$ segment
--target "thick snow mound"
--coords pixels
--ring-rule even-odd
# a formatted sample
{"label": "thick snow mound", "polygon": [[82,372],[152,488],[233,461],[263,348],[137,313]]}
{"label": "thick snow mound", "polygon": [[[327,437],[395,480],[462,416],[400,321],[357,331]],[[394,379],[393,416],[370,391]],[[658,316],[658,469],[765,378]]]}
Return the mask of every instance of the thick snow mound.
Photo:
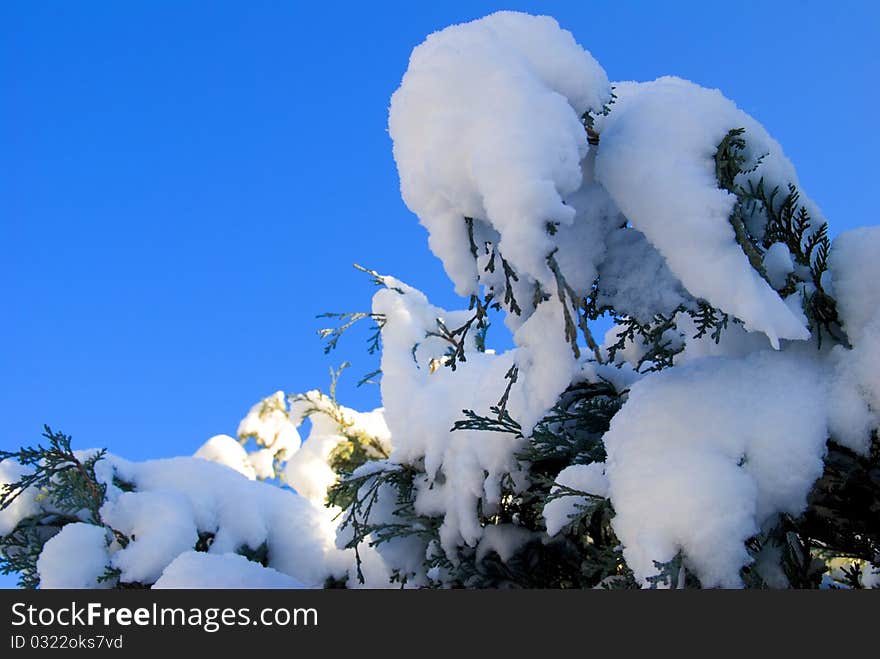
{"label": "thick snow mound", "polygon": [[198,540],[198,531],[192,506],[189,500],[179,493],[168,491],[145,491],[141,492],[124,492],[114,501],[105,503],[101,510],[101,516],[105,523],[133,540],[113,555],[112,565],[121,570],[121,580],[129,582],[153,583],[161,574],[166,565],[181,553],[194,547]]}
{"label": "thick snow mound", "polygon": [[815,365],[803,356],[765,351],[740,359],[708,358],[648,376],[632,386],[630,398],[613,420],[605,438],[610,499],[616,511],[613,527],[624,546],[624,557],[639,580],[657,573],[653,561],[667,562],[681,550],[704,586],[740,587],[739,569],[750,560],[743,543],[778,511],[796,515],[804,509],[807,495],[816,478],[822,473],[827,427],[824,394]]}
{"label": "thick snow mound", "polygon": [[106,572],[109,565],[108,550],[108,532],[106,528],[85,523],[71,523],[64,526],[60,532],[47,541],[37,562],[37,569],[40,579],[40,587],[46,589],[64,588],[71,589],[89,589],[109,587],[109,582],[99,582],[98,579]]}
{"label": "thick snow mound", "polygon": [[[224,466],[196,458],[176,458],[135,463],[110,456],[96,465],[96,473],[108,486],[107,501],[101,509],[102,518],[111,526],[135,537],[112,555],[113,565],[123,570],[123,580],[155,581],[177,556],[194,548],[201,534],[211,534],[210,553],[224,554],[248,550],[255,551],[265,544],[269,558],[269,566],[290,576],[306,586],[320,586],[329,575],[344,575],[350,558],[348,553],[336,549],[333,543],[333,527],[324,509],[289,491],[270,484],[249,480]],[[112,483],[114,477],[135,487],[133,492],[124,492]]]}

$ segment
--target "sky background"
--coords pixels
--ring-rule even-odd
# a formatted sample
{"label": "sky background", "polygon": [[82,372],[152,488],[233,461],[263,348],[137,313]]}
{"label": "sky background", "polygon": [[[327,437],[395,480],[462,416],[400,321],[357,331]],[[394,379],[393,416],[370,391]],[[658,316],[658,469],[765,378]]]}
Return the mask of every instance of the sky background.
{"label": "sky background", "polygon": [[327,324],[314,316],[325,311],[368,310],[373,286],[350,266],[356,261],[420,287],[439,306],[461,306],[438,260],[428,251],[426,233],[402,203],[386,125],[388,101],[404,73],[410,52],[428,33],[505,8],[553,15],[603,65],[612,80],[648,80],[671,73],[720,90],[766,126],[798,168],[802,188],[825,210],[832,233],[876,222],[877,125],[880,13],[875,2],[768,1],[764,2],[380,2],[50,2],[30,1],[0,3],[0,292],[0,447],[8,450],[38,441],[44,422],[73,436],[77,448],[104,447],[131,460],[191,454],[214,433],[232,433],[253,402],[280,389],[293,393],[328,386],[328,368],[348,359],[355,365],[339,384],[340,401],[357,408],[379,405],[378,388],[353,386],[377,361],[365,352],[364,331],[343,339],[337,352],[325,356],[315,330]]}

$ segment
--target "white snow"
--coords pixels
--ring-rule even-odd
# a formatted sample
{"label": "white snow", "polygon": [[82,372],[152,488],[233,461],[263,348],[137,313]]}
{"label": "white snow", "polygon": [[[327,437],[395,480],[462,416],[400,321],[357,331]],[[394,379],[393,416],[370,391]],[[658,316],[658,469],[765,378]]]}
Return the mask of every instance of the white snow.
{"label": "white snow", "polygon": [[304,587],[294,579],[278,571],[248,560],[243,556],[235,554],[210,554],[202,552],[189,551],[178,555],[164,570],[161,576],[152,587],[156,589],[296,589]]}
{"label": "white snow", "polygon": [[503,563],[508,562],[522,546],[535,537],[535,534],[522,527],[509,524],[496,524],[487,526],[476,549],[476,560],[480,561],[491,552],[495,552]]}
{"label": "white snow", "polygon": [[880,363],[880,323],[874,323],[875,339],[857,344],[852,350],[840,345],[834,346],[828,359],[829,368],[828,383],[829,428],[834,441],[864,455],[868,454],[871,442],[871,432],[880,427]]}
{"label": "white snow", "polygon": [[313,430],[309,438],[304,444],[302,448],[286,465],[283,473],[285,481],[300,495],[317,505],[323,505],[327,495],[327,489],[337,480],[337,476],[329,464],[328,460],[332,451],[343,438],[337,434],[317,433]]}
{"label": "white snow", "polygon": [[798,515],[805,507],[808,490],[822,471],[827,430],[823,392],[814,363],[788,354],[765,351],[741,359],[709,358],[647,376],[632,386],[628,401],[613,419],[604,439],[608,455],[606,468],[610,497],[616,511],[613,526],[624,547],[626,562],[640,580],[657,573],[653,561],[667,562],[681,550],[704,586],[738,587],[741,583],[738,570],[750,560],[743,543],[778,511]]}
{"label": "white snow", "polygon": [[103,506],[100,512],[105,523],[129,537],[131,541],[127,546],[118,550],[111,558],[112,566],[121,570],[120,580],[131,582],[152,583],[160,576],[164,567],[179,554],[194,547],[198,539],[198,532],[191,503],[181,493],[166,491],[125,492]]}
{"label": "white snow", "polygon": [[667,315],[689,300],[688,293],[670,270],[664,258],[640,231],[627,227],[609,233],[606,240],[607,252],[598,269],[602,284],[599,305],[612,307],[620,314],[632,317],[642,323],[650,322],[658,312]]}
{"label": "white snow", "polygon": [[227,435],[215,435],[205,442],[195,453],[194,457],[203,459],[227,466],[243,475],[253,481],[256,477],[255,469],[250,463],[247,452],[238,441]]}
{"label": "white snow", "polygon": [[499,504],[501,477],[517,469],[514,454],[523,442],[510,434],[491,431],[449,430],[464,416],[462,410],[472,409],[483,415],[500,400],[507,382],[504,377],[515,363],[519,369],[517,381],[511,388],[506,409],[528,434],[578,372],[578,365],[564,336],[561,305],[554,299],[544,302],[513,336],[518,347],[499,355],[480,353],[470,342],[465,362],[458,363],[455,372],[446,366],[431,370],[432,360],[443,360],[449,344],[427,332],[436,332],[438,317],[452,330],[473,312],[449,312],[430,305],[422,293],[396,280],[387,277],[389,288],[381,290],[374,297],[373,312],[384,314],[382,372],[381,386],[387,424],[395,440],[391,460],[407,465],[423,457],[428,479],[415,501],[418,513],[444,516],[440,532],[443,548],[450,553],[458,544],[478,545],[483,533],[476,506],[481,499],[484,512]]}
{"label": "white snow", "polygon": [[769,282],[774,289],[780,289],[784,287],[786,283],[788,275],[793,272],[795,268],[791,253],[787,245],[784,243],[777,242],[772,244],[765,253],[763,259],[763,263]]}
{"label": "white snow", "polygon": [[276,454],[273,449],[263,448],[248,454],[247,459],[250,467],[253,471],[255,477],[262,480],[274,478],[276,474],[275,468]]}
{"label": "white snow", "polygon": [[837,301],[839,313],[851,342],[858,342],[866,328],[877,316],[880,304],[880,226],[871,226],[842,232],[833,240],[829,261],[829,267],[832,277],[834,297]]}
{"label": "white snow", "polygon": [[755,120],[748,116],[716,90],[706,89],[679,78],[665,77],[649,83],[619,83],[614,90],[618,97],[609,116],[600,119],[601,143],[596,162],[596,176],[628,219],[664,256],[670,268],[692,295],[700,297],[743,320],[747,328],[764,332],[776,348],[779,339],[808,339],[808,330],[750,264],[736,240],[728,219],[736,198],[716,184],[713,157],[717,146],[731,128],[745,127],[751,148],[768,153],[753,176],[782,173],[783,180],[796,183],[795,174],[779,146]]}
{"label": "white snow", "polygon": [[544,261],[554,247],[545,227],[549,220],[570,226],[576,211],[563,200],[582,185],[581,161],[589,149],[580,117],[586,110],[600,111],[611,92],[604,70],[553,18],[500,11],[477,21],[449,27],[431,35],[415,49],[399,88],[391,98],[389,129],[400,174],[402,198],[430,233],[429,243],[462,295],[477,293],[477,268],[470,252],[464,217],[477,218],[496,234],[500,251],[516,270],[548,285],[552,277]]}
{"label": "white snow", "polygon": [[[557,497],[543,508],[547,537],[511,524],[486,524],[501,507],[506,486],[520,492],[530,485],[517,455],[536,425],[573,382],[606,380],[628,395],[604,437],[607,462],[567,466],[556,476],[554,493],[565,487],[612,501],[614,524],[627,564],[642,583],[680,552],[703,586],[740,587],[740,569],[751,560],[744,541],[772,525],[779,513],[799,514],[822,468],[827,438],[866,455],[880,412],[880,226],[846,232],[835,239],[823,285],[834,295],[849,345],[821,345],[809,334],[800,291],[784,299],[777,293],[798,270],[786,244],[772,244],[762,258],[767,281],[750,264],[728,219],[737,199],[717,185],[713,155],[729,129],[744,127],[750,170],[736,183],[799,184],[780,146],[759,123],[715,90],[676,78],[617,84],[613,104],[608,76],[591,55],[551,18],[501,12],[432,34],[415,49],[389,110],[389,129],[405,202],[429,233],[429,244],[462,296],[513,293],[522,313],[505,306],[513,349],[478,351],[474,325],[463,339],[465,361],[450,362],[453,345],[442,333],[468,323],[475,311],[434,307],[420,291],[389,276],[373,298],[372,312],[382,315],[382,408],[362,414],[315,390],[289,397],[280,390],[253,405],[233,436],[215,434],[192,457],[131,463],[110,454],[95,467],[108,492],[101,519],[130,540],[122,543],[101,526],[73,522],[47,542],[38,563],[43,587],[95,587],[108,566],[121,570],[121,578],[163,588],[319,588],[330,575],[357,588],[350,529],[340,530],[340,509],[326,506],[327,491],[337,480],[330,457],[341,442],[364,441],[372,460],[355,475],[414,466],[415,513],[442,519],[437,541],[415,534],[360,548],[366,587],[388,586],[394,570],[408,577],[407,587],[444,583],[449,566],[426,569],[425,560],[473,547],[478,561],[493,552],[507,562],[525,543],[559,534],[588,499],[578,494]],[[608,329],[597,360],[579,337],[577,355],[565,334],[565,310],[551,262],[570,288],[562,297],[585,298],[598,278],[597,308],[644,323],[676,313],[663,339],[681,350],[670,369],[645,375],[634,370],[647,348],[638,338],[605,362],[621,328]],[[451,429],[469,410],[488,417],[516,372],[504,408],[522,433]],[[693,311],[699,298],[733,316],[718,342],[708,336],[696,339],[696,323],[683,308]],[[28,490],[0,514],[0,536],[28,516],[49,509],[43,493]],[[403,518],[396,490],[387,484],[379,490],[370,522],[399,523]],[[755,560],[758,572],[772,585],[785,585],[777,548],[768,544]],[[10,460],[0,462],[0,484],[17,480],[26,470]],[[591,147],[581,118],[588,111],[600,143]],[[816,205],[801,191],[816,230],[825,221]],[[265,550],[267,568],[240,554]],[[311,430],[303,442],[298,429],[308,418]],[[751,216],[749,230],[760,239],[763,231]],[[515,273],[508,281],[501,258]]]}
{"label": "white snow", "polygon": [[871,563],[867,563],[863,567],[862,585],[866,588],[880,588],[880,566]]}
{"label": "white snow", "polygon": [[59,532],[47,541],[37,562],[37,569],[40,579],[40,587],[44,589],[66,588],[71,589],[84,589],[107,588],[111,583],[98,581],[109,566],[108,550],[108,533],[105,528],[87,523],[68,523]]}
{"label": "white snow", "polygon": [[833,243],[829,261],[833,290],[838,306],[838,312],[851,344],[851,350],[840,344],[834,347],[829,358],[831,375],[829,388],[830,426],[834,440],[865,455],[870,447],[871,431],[880,427],[880,287],[876,286],[880,279],[880,226],[852,230],[839,234]]}
{"label": "white snow", "polygon": [[106,460],[99,462],[96,469],[104,482],[111,483],[113,474],[135,486],[135,492],[123,492],[108,484],[108,500],[101,512],[106,522],[125,533],[134,533],[132,543],[112,555],[113,564],[123,570],[123,578],[155,580],[175,557],[196,547],[197,532],[214,533],[209,553],[233,553],[244,548],[255,550],[265,543],[268,549],[269,566],[290,576],[303,585],[316,588],[330,575],[343,576],[351,556],[334,548],[334,530],[325,510],[290,491],[262,482],[248,480],[226,467],[196,458],[176,458],[133,463],[111,456]]}
{"label": "white snow", "polygon": [[301,439],[295,425],[291,420],[288,414],[286,397],[283,391],[278,391],[253,406],[247,415],[240,423],[237,434],[241,440],[253,438],[259,446],[272,449],[274,453],[281,453],[280,457],[292,455],[300,447]]}
{"label": "white snow", "polygon": [[[107,486],[106,500],[100,511],[102,521],[129,541],[106,544],[107,528],[95,525],[68,525],[41,558],[49,576],[43,587],[84,581],[81,572],[63,572],[59,547],[69,538],[74,540],[87,532],[73,527],[86,526],[102,537],[99,576],[108,567],[119,569],[122,582],[158,583],[160,587],[320,587],[328,576],[345,577],[353,565],[353,551],[335,548],[336,513],[323,505],[327,487],[337,478],[326,462],[331,449],[348,437],[368,432],[383,450],[390,451],[390,437],[381,409],[364,414],[338,405],[316,391],[295,397],[288,413],[286,398],[277,394],[261,401],[241,424],[243,439],[254,438],[260,448],[248,454],[239,441],[223,434],[212,437],[191,457],[133,463],[109,454],[95,466],[97,478]],[[253,480],[274,477],[274,463],[291,457],[286,474],[315,501],[280,487]],[[20,518],[43,509],[29,489],[17,505],[9,506],[3,520],[13,524]],[[389,572],[376,552],[363,551],[369,565],[370,588],[387,585]],[[299,435],[295,428],[307,415],[312,421],[312,432],[302,451],[297,451]],[[248,561],[237,552],[266,550],[269,568]],[[2,464],[3,477],[14,481],[24,470],[8,460]],[[80,460],[89,456],[92,451],[79,451]],[[193,552],[199,542],[208,552]]]}
{"label": "white snow", "polygon": [[[562,470],[555,479],[556,484],[582,492],[605,498],[608,496],[608,480],[605,475],[605,463],[591,463],[584,465],[571,465]],[[553,499],[546,504],[543,511],[548,535],[554,536],[567,525],[583,506],[588,503],[588,497],[570,494]],[[558,492],[560,488],[554,487],[550,494]]]}
{"label": "white snow", "polygon": [[386,454],[391,450],[389,430],[385,422],[383,410],[379,408],[370,412],[360,412],[337,404],[316,389],[292,398],[290,415],[298,425],[307,417],[311,422],[311,430],[301,449],[288,460],[283,473],[285,481],[301,495],[318,506],[324,506],[328,489],[338,478],[328,462],[333,450],[339,443],[348,440],[346,434],[353,436],[369,436],[375,440]]}

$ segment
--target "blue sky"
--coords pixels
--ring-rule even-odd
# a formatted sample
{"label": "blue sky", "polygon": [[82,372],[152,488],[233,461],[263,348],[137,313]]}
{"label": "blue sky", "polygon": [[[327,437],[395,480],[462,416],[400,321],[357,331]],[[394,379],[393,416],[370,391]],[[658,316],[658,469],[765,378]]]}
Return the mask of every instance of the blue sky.
{"label": "blue sky", "polygon": [[328,368],[349,359],[355,366],[338,390],[343,403],[362,408],[379,404],[376,387],[355,388],[356,375],[371,370],[376,362],[363,351],[362,333],[343,340],[340,350],[326,357],[315,334],[321,312],[367,309],[373,288],[351,265],[358,261],[424,289],[437,305],[459,305],[439,263],[428,251],[425,232],[403,204],[386,128],[388,102],[406,67],[410,51],[430,32],[504,8],[554,15],[601,62],[612,80],[646,80],[670,73],[719,89],[766,125],[798,168],[802,186],[823,208],[834,232],[877,222],[873,193],[879,148],[876,125],[879,11],[872,2],[546,2],[338,3],[256,2],[42,2],[35,0],[0,4],[0,271],[4,316],[0,331],[0,446],[7,449],[38,440],[43,422],[73,435],[77,447],[104,447],[133,460],[191,453],[213,433],[232,433],[252,403],[279,389],[294,392],[328,385]]}

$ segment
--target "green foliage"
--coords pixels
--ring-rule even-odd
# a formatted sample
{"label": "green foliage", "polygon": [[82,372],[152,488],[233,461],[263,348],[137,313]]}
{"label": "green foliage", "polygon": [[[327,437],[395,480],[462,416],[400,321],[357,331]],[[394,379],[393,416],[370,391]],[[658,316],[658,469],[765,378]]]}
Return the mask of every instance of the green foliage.
{"label": "green foliage", "polygon": [[655,315],[651,322],[643,324],[631,317],[615,317],[615,323],[620,329],[616,336],[618,340],[607,348],[610,360],[614,361],[618,351],[625,349],[627,345],[638,341],[643,349],[643,353],[635,365],[636,370],[640,371],[647,365],[646,371],[656,371],[673,365],[674,357],[684,349],[684,343],[680,341],[671,341],[666,333],[670,330],[676,330],[675,313],[687,310],[683,307],[678,307],[672,314],[666,315],[659,313]]}
{"label": "green foliage", "polygon": [[19,588],[34,589],[40,584],[36,566],[37,561],[45,543],[59,531],[70,520],[63,517],[51,517],[40,515],[34,515],[21,520],[15,528],[7,535],[0,537],[0,572],[5,575],[17,573]]}
{"label": "green foliage", "polygon": [[808,507],[801,520],[801,533],[822,550],[832,556],[876,562],[880,554],[880,441],[875,430],[869,454],[863,457],[831,440],[828,444],[828,452],[825,458],[823,474],[814,485],[808,500]]}
{"label": "green foliage", "polygon": [[326,355],[336,348],[339,340],[345,332],[361,320],[368,318],[372,319],[375,323],[369,342],[368,350],[371,355],[380,350],[380,342],[381,330],[385,320],[384,315],[365,312],[347,312],[345,313],[327,313],[319,314],[317,318],[333,318],[339,320],[341,324],[335,327],[321,329],[317,330],[319,337],[326,340],[324,351]]}
{"label": "green foliage", "polygon": [[560,397],[556,404],[537,424],[527,445],[518,455],[520,460],[529,464],[532,472],[546,478],[553,478],[564,468],[573,464],[588,464],[594,462],[605,462],[605,449],[601,438],[607,430],[613,417],[623,404],[627,391],[617,391],[611,383],[601,379],[596,382],[581,382],[570,386]]}
{"label": "green foliage", "polygon": [[[459,547],[449,556],[440,547],[438,531],[442,519],[419,516],[414,509],[414,479],[427,479],[422,466],[383,464],[380,469],[357,472],[345,468],[327,501],[342,508],[343,527],[352,529],[350,548],[367,541],[376,546],[400,538],[418,536],[426,550],[423,570],[440,570],[438,584],[455,587],[636,587],[610,523],[614,513],[610,501],[559,485],[554,479],[566,466],[605,461],[603,435],[628,396],[605,380],[573,383],[528,436],[507,410],[507,400],[517,377],[516,365],[507,373],[504,394],[487,412],[465,409],[450,431],[479,431],[509,434],[517,444],[518,475],[503,478],[501,504],[488,508],[480,501],[482,525],[510,525],[535,535],[504,562],[493,551],[478,558],[474,547]],[[763,257],[773,243],[785,243],[797,267],[777,293],[785,297],[800,292],[808,319],[821,344],[822,333],[846,345],[833,300],[822,285],[830,246],[825,223],[815,226],[794,185],[786,183],[787,195],[750,178],[765,157],[746,159],[748,144],[744,128],[730,130],[714,154],[717,184],[737,197],[730,220],[737,241],[754,269],[767,280]],[[774,528],[750,540],[747,547],[756,559],[764,551],[776,552],[785,578],[792,587],[815,588],[822,584],[829,561],[850,557],[854,561],[840,570],[842,584],[854,587],[861,581],[861,566],[880,557],[880,528],[855,510],[879,512],[877,465],[832,444],[824,475],[815,485],[807,512],[798,518],[781,516]],[[603,282],[597,277],[587,297],[581,297],[569,286],[552,252],[546,262],[556,281],[555,295],[562,305],[565,335],[577,359],[582,338],[599,364],[605,356],[591,336],[590,322],[609,315],[619,327],[616,343],[606,346],[607,358],[614,364],[618,352],[635,343],[642,354],[635,365],[641,373],[672,367],[686,342],[677,320],[684,313],[693,321],[695,339],[706,337],[719,344],[727,327],[742,321],[695,297],[644,322],[622,310],[601,305]],[[489,290],[486,299],[472,298],[473,317],[454,330],[439,321],[437,330],[428,334],[450,343],[444,363],[452,368],[466,360],[465,337],[472,328],[485,331],[487,309],[502,307],[515,314],[523,312],[512,291],[519,277],[494,245],[486,244],[486,272],[494,272],[500,263],[505,279],[504,292]],[[658,572],[649,582],[649,587],[700,587],[698,579],[687,569],[687,557],[680,551],[670,562],[656,564]],[[574,514],[559,534],[548,540],[543,519],[544,505],[561,497],[577,497]],[[755,564],[742,570],[747,587],[768,587]],[[393,514],[373,520],[374,506],[384,495],[396,502]],[[473,218],[465,218],[470,251],[475,260],[480,256]],[[585,114],[584,125],[592,145],[600,143],[592,116]],[[536,284],[533,307],[551,297]],[[556,224],[548,221],[547,233],[556,234]],[[394,575],[403,582],[412,575]],[[442,471],[434,476],[442,483]]]}
{"label": "green foliage", "polygon": [[466,418],[455,422],[451,430],[486,430],[513,434],[517,437],[522,437],[521,427],[509,414],[506,408],[512,386],[516,383],[518,376],[518,367],[514,364],[505,375],[507,385],[501,397],[496,405],[489,407],[493,417],[484,417],[471,410],[466,409],[462,411]]}
{"label": "green foliage", "polygon": [[[782,514],[773,528],[749,540],[747,547],[755,559],[768,547],[779,554],[780,567],[790,588],[813,589],[821,587],[830,579],[837,582],[839,587],[862,588],[863,566],[877,562],[880,555],[880,446],[875,434],[871,452],[865,457],[833,442],[829,442],[823,473],[812,488],[805,513],[797,517]],[[753,565],[743,568],[743,579],[749,587],[764,588],[769,587]],[[840,566],[836,577],[830,574],[834,565]]]}
{"label": "green foliage", "polygon": [[387,449],[379,439],[357,427],[354,418],[341,407],[336,399],[336,387],[341,373],[350,365],[346,362],[337,370],[330,369],[331,381],[328,398],[319,392],[293,396],[292,401],[309,403],[304,411],[306,417],[322,415],[330,419],[336,426],[336,431],[342,439],[331,451],[328,462],[332,469],[341,476],[348,476],[360,466],[368,461],[388,458]]}
{"label": "green foliage", "polygon": [[[492,550],[480,556],[475,547],[458,547],[451,556],[440,548],[439,530],[443,518],[420,515],[415,510],[415,481],[427,482],[423,464],[398,465],[384,461],[353,475],[345,475],[331,488],[327,504],[341,507],[341,528],[350,534],[347,545],[357,552],[358,574],[361,579],[359,546],[365,542],[373,546],[406,539],[417,540],[424,553],[423,571],[439,570],[433,583],[446,587],[487,588],[510,587],[534,588],[635,587],[635,582],[622,557],[618,541],[609,524],[614,513],[609,500],[568,488],[553,482],[560,470],[571,464],[585,464],[606,459],[601,438],[626,395],[607,381],[581,382],[570,386],[551,411],[539,422],[529,438],[523,438],[522,428],[508,414],[505,403],[518,376],[514,367],[507,374],[507,387],[488,416],[464,409],[464,418],[455,423],[452,432],[464,430],[508,433],[521,443],[516,459],[528,478],[518,486],[510,475],[502,480],[501,504],[491,508],[481,507],[480,524],[514,526],[533,535],[506,562]],[[566,496],[578,497],[575,514],[560,534],[548,540],[542,510],[549,501]],[[396,573],[393,578],[405,583],[412,575]],[[444,480],[442,472],[435,476],[438,483]]]}
{"label": "green foliage", "polygon": [[[501,480],[498,503],[477,502],[480,525],[516,530],[522,541],[510,557],[469,545],[443,549],[439,533],[444,517],[421,514],[415,509],[418,489],[445,482],[443,469],[427,475],[423,459],[400,465],[389,460],[388,445],[358,427],[336,400],[336,384],[347,363],[331,373],[330,397],[312,393],[291,399],[306,403],[304,415],[324,414],[336,424],[340,438],[327,460],[339,480],[327,491],[326,506],[338,508],[339,529],[355,556],[357,578],[364,583],[362,548],[402,543],[421,565],[393,571],[391,578],[402,585],[417,577],[437,587],[494,588],[638,588],[612,526],[614,511],[611,500],[559,484],[556,479],[569,466],[605,462],[604,436],[630,392],[600,377],[572,382],[534,428],[526,431],[508,411],[508,400],[520,373],[515,363],[507,372],[500,400],[486,410],[465,409],[449,432],[489,432],[510,435],[516,462]],[[880,445],[875,435],[872,454],[863,457],[830,441],[822,477],[814,484],[803,516],[782,515],[745,545],[755,561],[741,570],[747,587],[768,588],[778,578],[763,571],[762,560],[771,554],[789,587],[818,589],[831,575],[841,587],[862,588],[864,567],[880,558]],[[773,243],[785,244],[797,266],[777,292],[784,297],[800,293],[808,320],[820,343],[823,335],[847,346],[834,301],[823,285],[830,247],[826,224],[816,224],[791,182],[769,183],[751,178],[764,157],[749,159],[746,130],[734,127],[720,142],[714,156],[717,185],[737,197],[729,220],[736,240],[752,267],[769,283],[762,259]],[[83,521],[107,528],[109,541],[125,547],[130,539],[104,524],[99,513],[107,492],[94,473],[104,450],[80,458],[71,450],[70,437],[44,429],[48,444],[0,452],[0,460],[13,459],[29,470],[0,492],[0,509],[5,509],[27,490],[38,490],[44,510],[20,521],[13,531],[0,538],[0,570],[19,573],[22,587],[39,586],[36,562],[46,542],[69,523]],[[616,363],[617,354],[635,343],[640,351],[635,370],[644,373],[672,367],[687,341],[677,322],[684,314],[694,322],[694,339],[707,337],[719,344],[729,325],[742,322],[700,298],[689,298],[673,309],[660,310],[649,319],[633,317],[629,310],[603,306],[603,281],[598,276],[585,297],[569,286],[553,252],[545,257],[556,291],[534,284],[533,308],[555,296],[562,306],[565,337],[575,358],[580,358],[583,340],[596,363]],[[487,290],[470,298],[470,316],[456,328],[439,319],[427,336],[446,342],[449,349],[429,366],[455,368],[467,360],[469,344],[484,352],[490,312],[504,309],[517,316],[524,311],[513,290],[520,277],[494,244],[477,245],[474,218],[464,217],[471,257],[486,257],[484,272],[503,272],[503,290]],[[371,312],[322,313],[340,324],[317,331],[329,353],[347,330],[366,318],[375,323],[367,344],[370,355],[380,351],[385,316]],[[681,550],[668,562],[655,562],[657,574],[647,580],[649,588],[686,588],[701,587]],[[548,537],[543,512],[548,503],[565,498],[574,498],[573,512],[559,533]],[[592,336],[590,322],[608,316],[619,326],[616,342],[601,349]],[[268,566],[270,549],[265,542],[257,547],[241,546],[236,551],[249,560]],[[100,580],[119,588],[144,587],[150,584],[122,583],[120,570],[108,566]],[[394,280],[357,265],[377,285],[405,295]],[[594,117],[587,112],[582,119],[590,144],[600,146]],[[209,551],[217,530],[200,530],[194,550]],[[114,477],[113,484],[123,491],[134,491],[135,485]],[[326,587],[345,587],[346,581],[330,578]],[[546,231],[555,236],[559,224],[548,220]],[[361,380],[360,384],[381,373],[378,369]],[[608,114],[613,97],[600,114]]]}
{"label": "green foliage", "polygon": [[[767,279],[763,263],[763,255],[775,242],[786,245],[797,267],[783,287],[777,291],[784,297],[800,289],[804,302],[804,310],[821,346],[823,333],[842,343],[846,343],[846,338],[840,326],[834,299],[824,288],[822,275],[827,271],[830,246],[826,223],[815,225],[807,208],[801,203],[799,190],[792,182],[768,184],[762,176],[756,183],[748,175],[757,170],[763,156],[748,166],[744,153],[748,147],[744,128],[737,128],[729,131],[716,150],[715,157],[716,178],[719,186],[737,196],[737,200],[730,217],[736,238],[754,269]],[[787,193],[781,193],[781,186],[785,187]]]}
{"label": "green foliage", "polygon": [[[438,518],[423,517],[415,512],[414,479],[419,470],[409,466],[384,463],[381,467],[360,475],[351,475],[338,481],[328,490],[327,505],[342,508],[340,530],[350,534],[350,539],[345,546],[355,551],[357,578],[364,583],[360,550],[361,543],[369,542],[370,546],[376,546],[392,540],[414,536],[423,538],[427,541],[438,539],[439,522]],[[374,509],[382,496],[391,498],[393,513],[373,516]],[[398,575],[404,580],[406,575]]]}
{"label": "green foliage", "polygon": [[666,562],[662,562],[654,561],[654,565],[657,570],[656,574],[646,579],[649,585],[649,589],[656,589],[661,587],[671,589],[700,588],[699,580],[687,570],[685,556],[680,550],[673,559]]}
{"label": "green foliage", "polygon": [[[587,110],[581,117],[581,121],[587,134],[588,142],[591,146],[598,146],[600,142],[600,138],[599,134],[595,129],[595,117],[591,111]],[[598,114],[602,116],[607,116],[611,111],[611,107],[615,102],[617,97],[612,88],[609,99],[603,106],[601,110]]]}
{"label": "green foliage", "polygon": [[37,588],[39,581],[36,564],[45,543],[68,523],[85,522],[103,526],[99,510],[104,501],[106,486],[98,481],[95,475],[95,465],[106,453],[102,450],[82,459],[71,450],[71,437],[45,426],[43,436],[49,444],[21,448],[16,451],[0,451],[0,461],[10,459],[29,469],[17,481],[5,484],[0,492],[0,509],[5,509],[28,490],[38,490],[36,497],[44,511],[22,519],[10,533],[0,538],[0,570],[4,574],[18,573],[19,585],[24,588]]}
{"label": "green foliage", "polygon": [[[17,575],[20,588],[35,589],[41,584],[36,564],[46,543],[70,523],[88,523],[105,529],[108,545],[124,549],[133,539],[105,523],[99,512],[106,499],[107,486],[99,481],[95,473],[95,466],[107,453],[102,449],[85,457],[77,456],[71,448],[71,437],[46,426],[42,435],[49,443],[20,448],[17,452],[0,451],[0,460],[10,459],[29,469],[17,481],[5,484],[0,494],[0,509],[5,509],[26,492],[31,497],[35,490],[39,511],[20,520],[8,534],[0,537],[0,573]],[[108,564],[98,581],[117,589],[131,589],[148,588],[150,584],[122,581],[122,572]],[[266,566],[268,558],[268,546],[264,544],[257,548],[241,547],[237,552]],[[194,550],[208,552],[216,532],[200,530]],[[135,491],[135,485],[114,475],[112,483],[123,492]]]}
{"label": "green foliage", "polygon": [[[352,474],[357,468],[369,461],[386,457],[385,450],[376,444],[365,444],[357,439],[349,438],[339,443],[332,449],[328,461],[332,469],[338,474],[345,476]],[[374,452],[369,449],[375,447]]]}
{"label": "green foliage", "polygon": [[73,452],[70,445],[71,438],[63,433],[55,433],[48,426],[44,426],[43,437],[50,441],[48,446],[23,447],[16,451],[0,451],[0,461],[10,459],[31,469],[15,482],[5,484],[0,492],[0,509],[5,509],[27,489],[32,488],[47,492],[51,486],[54,501],[60,510],[72,514],[88,511],[93,522],[100,520],[99,509],[103,502],[106,487],[97,481],[93,468],[106,452],[102,450],[81,461]]}
{"label": "green foliage", "polygon": [[199,531],[198,535],[198,539],[194,548],[195,551],[200,552],[207,552],[213,543],[216,534],[213,532],[203,531]]}
{"label": "green foliage", "polygon": [[[511,313],[518,315],[522,315],[522,309],[514,294],[513,283],[519,281],[519,277],[513,268],[509,263],[501,254],[496,246],[492,244],[491,248],[487,248],[487,253],[490,257],[487,262],[483,272],[495,273],[496,265],[496,258],[501,262],[502,270],[505,278],[504,293],[502,302],[504,307]],[[496,293],[494,290],[489,293],[494,297]],[[473,257],[476,258],[476,252]]]}
{"label": "green foliage", "polygon": [[458,362],[466,362],[466,337],[473,328],[477,336],[476,343],[483,346],[482,350],[485,350],[485,333],[488,328],[488,313],[493,304],[493,296],[490,292],[482,301],[478,296],[471,296],[469,310],[474,310],[475,314],[459,327],[450,330],[441,318],[436,319],[437,330],[426,333],[428,337],[437,337],[451,344],[444,356],[443,363],[448,366],[454,371]]}
{"label": "green foliage", "polygon": [[244,557],[248,560],[259,564],[264,567],[268,567],[269,557],[269,548],[267,542],[263,541],[258,547],[254,548],[247,545],[243,545],[237,548],[235,553]]}
{"label": "green foliage", "polygon": [[[555,250],[547,258],[547,264],[554,276],[557,286],[557,296],[562,306],[564,315],[565,336],[572,348],[575,359],[580,358],[580,350],[578,346],[578,330],[581,331],[587,344],[599,364],[603,361],[598,346],[591,333],[586,316],[581,313],[586,310],[586,303],[575,292],[567,282],[555,259]],[[577,317],[577,326],[574,322]]]}

